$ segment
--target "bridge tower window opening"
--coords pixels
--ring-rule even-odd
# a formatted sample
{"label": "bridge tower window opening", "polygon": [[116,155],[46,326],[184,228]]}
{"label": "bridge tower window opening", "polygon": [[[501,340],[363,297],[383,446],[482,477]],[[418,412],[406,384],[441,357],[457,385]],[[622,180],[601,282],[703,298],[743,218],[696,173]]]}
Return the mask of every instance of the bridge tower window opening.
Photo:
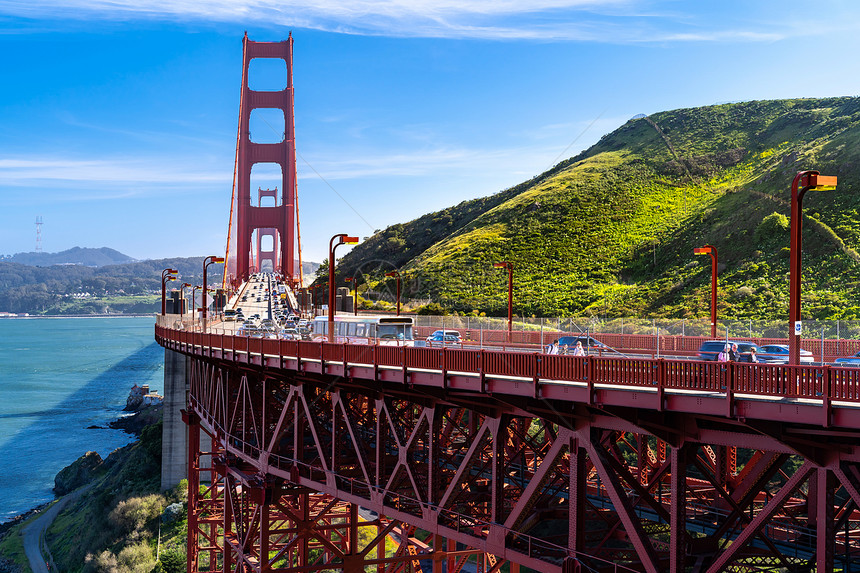
{"label": "bridge tower window opening", "polygon": [[279,192],[280,187],[280,183],[283,177],[281,166],[276,163],[257,163],[251,168],[250,181],[251,189],[257,190],[249,194],[249,205],[253,207],[266,208],[279,207],[283,205],[283,194]]}
{"label": "bridge tower window opening", "polygon": [[288,86],[287,69],[285,60],[278,58],[261,58],[253,58],[249,63],[248,76],[248,81],[250,89],[261,92],[277,92],[285,90]]}
{"label": "bridge tower window opening", "polygon": [[266,108],[252,110],[249,125],[250,129],[249,134],[252,143],[261,144],[274,144],[283,143],[285,136],[285,126],[286,120],[283,110]]}

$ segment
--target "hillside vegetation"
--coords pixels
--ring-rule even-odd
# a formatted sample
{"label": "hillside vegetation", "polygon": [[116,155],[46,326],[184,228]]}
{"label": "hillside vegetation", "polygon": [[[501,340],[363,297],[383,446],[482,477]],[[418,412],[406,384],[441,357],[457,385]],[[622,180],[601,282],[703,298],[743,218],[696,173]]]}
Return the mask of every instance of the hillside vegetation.
{"label": "hillside vegetation", "polygon": [[403,275],[404,297],[436,300],[449,312],[502,314],[506,311],[507,275],[492,264],[510,260],[514,266],[514,313],[528,316],[578,316],[587,315],[698,318],[710,315],[710,258],[693,256],[693,248],[713,244],[719,252],[719,313],[725,318],[781,318],[787,315],[790,194],[791,181],[798,171],[812,169],[840,178],[837,191],[808,193],[804,200],[803,317],[823,319],[860,319],[860,193],[860,97],[749,102],[670,111],[632,119],[586,151],[519,185],[492,196],[463,203],[381,231],[353,249],[338,265],[339,277],[364,274],[368,287],[391,288],[383,274],[397,267]]}
{"label": "hillside vegetation", "polygon": [[[0,261],[0,311],[7,312],[45,315],[118,314],[126,313],[135,314],[154,313],[160,311],[161,297],[161,274],[163,269],[172,268],[179,270],[181,280],[168,283],[168,289],[177,288],[183,281],[193,285],[202,283],[202,257],[151,260],[106,266],[96,268],[79,265],[57,265],[42,267]],[[222,265],[211,265],[207,276],[213,279],[210,285],[222,275]]]}

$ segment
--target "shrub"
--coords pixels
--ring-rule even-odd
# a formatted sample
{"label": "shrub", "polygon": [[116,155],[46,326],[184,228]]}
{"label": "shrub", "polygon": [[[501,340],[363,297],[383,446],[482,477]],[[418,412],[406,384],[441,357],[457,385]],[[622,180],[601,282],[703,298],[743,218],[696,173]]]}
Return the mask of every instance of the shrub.
{"label": "shrub", "polygon": [[789,219],[785,215],[775,212],[765,217],[757,227],[755,233],[755,237],[757,241],[762,242],[774,239],[784,239],[789,228]]}
{"label": "shrub", "polygon": [[735,290],[734,297],[740,299],[746,298],[752,295],[754,290],[747,286],[743,286]]}
{"label": "shrub", "polygon": [[85,570],[97,573],[113,573],[117,571],[117,558],[109,550],[105,550],[98,555],[88,554],[85,559]]}
{"label": "shrub", "polygon": [[171,547],[162,551],[159,557],[159,562],[164,573],[184,573],[186,570],[186,554],[179,548]]}
{"label": "shrub", "polygon": [[436,303],[429,303],[418,308],[415,314],[422,315],[431,315],[438,316],[447,314],[444,309],[440,304]]}
{"label": "shrub", "polygon": [[123,534],[128,534],[136,532],[145,535],[149,533],[143,530],[147,523],[161,516],[164,500],[160,495],[151,494],[144,497],[129,498],[118,503],[108,516],[108,520]]}
{"label": "shrub", "polygon": [[149,573],[155,565],[156,561],[152,549],[144,542],[124,547],[117,556],[117,567],[116,571],[119,573]]}

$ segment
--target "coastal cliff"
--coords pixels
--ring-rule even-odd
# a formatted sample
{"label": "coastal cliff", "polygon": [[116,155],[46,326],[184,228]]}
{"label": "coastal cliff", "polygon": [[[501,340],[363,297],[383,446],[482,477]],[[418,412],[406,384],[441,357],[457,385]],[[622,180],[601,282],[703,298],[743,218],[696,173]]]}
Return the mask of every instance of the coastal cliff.
{"label": "coastal cliff", "polygon": [[[128,571],[138,573],[162,572],[179,573],[185,571],[185,554],[187,482],[168,492],[160,492],[161,438],[161,405],[146,407],[132,416],[124,417],[112,425],[140,435],[138,440],[114,451],[103,460],[96,452],[88,452],[59,472],[55,480],[55,491],[60,494],[89,483],[89,488],[59,514],[47,531],[46,540],[57,569],[68,573]],[[0,568],[0,573],[7,571],[26,571],[20,539],[21,522],[10,527],[0,543],[0,556],[7,559]]]}

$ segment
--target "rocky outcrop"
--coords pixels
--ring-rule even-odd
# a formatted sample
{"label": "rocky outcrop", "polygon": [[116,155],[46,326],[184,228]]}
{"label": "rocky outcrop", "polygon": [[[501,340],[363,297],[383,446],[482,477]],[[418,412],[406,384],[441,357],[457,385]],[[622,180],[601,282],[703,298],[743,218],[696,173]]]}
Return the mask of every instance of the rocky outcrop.
{"label": "rocky outcrop", "polygon": [[109,423],[109,427],[115,429],[120,429],[128,433],[139,436],[144,428],[158,422],[161,418],[161,414],[163,407],[163,403],[152,404],[141,408],[133,414],[124,416]]}
{"label": "rocky outcrop", "polygon": [[101,456],[97,452],[89,451],[74,462],[62,470],[56,475],[55,480],[54,492],[58,495],[64,495],[88,483],[95,477],[103,463]]}

